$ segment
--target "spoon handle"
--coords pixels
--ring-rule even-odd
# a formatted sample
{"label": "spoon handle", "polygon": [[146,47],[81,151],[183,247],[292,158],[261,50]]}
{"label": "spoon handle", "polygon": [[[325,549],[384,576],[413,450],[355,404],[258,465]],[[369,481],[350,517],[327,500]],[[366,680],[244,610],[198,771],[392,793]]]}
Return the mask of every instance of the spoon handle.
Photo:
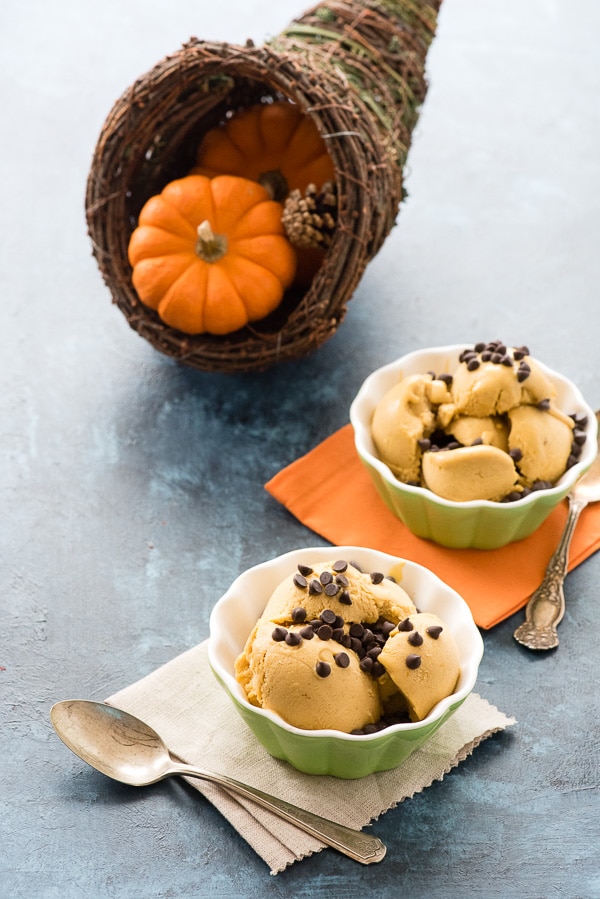
{"label": "spoon handle", "polygon": [[587,501],[569,496],[569,514],[560,541],[548,564],[542,583],[529,599],[525,612],[525,621],[514,631],[514,638],[523,645],[534,650],[544,650],[555,648],[559,643],[557,627],[563,617],[565,609],[565,600],[563,586],[567,572],[569,551],[572,536],[581,511],[587,505]]}
{"label": "spoon handle", "polygon": [[227,776],[210,772],[179,763],[177,769],[169,772],[207,780],[249,799],[342,853],[363,864],[369,864],[381,861],[386,853],[386,847],[377,837],[371,836],[324,818]]}

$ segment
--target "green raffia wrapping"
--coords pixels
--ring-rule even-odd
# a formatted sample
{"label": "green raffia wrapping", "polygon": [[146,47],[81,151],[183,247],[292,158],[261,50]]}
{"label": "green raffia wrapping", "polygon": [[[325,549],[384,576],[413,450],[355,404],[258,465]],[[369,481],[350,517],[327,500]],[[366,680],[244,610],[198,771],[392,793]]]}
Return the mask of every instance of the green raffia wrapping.
{"label": "green raffia wrapping", "polygon": [[[426,94],[425,59],[434,34],[441,0],[332,0],[313,7],[272,40],[261,47],[205,42],[194,38],[131,85],[113,107],[98,138],[87,183],[86,216],[94,254],[111,295],[133,329],[163,353],[200,370],[230,372],[265,369],[274,363],[307,355],[331,337],[344,318],[347,305],[365,269],[394,224],[403,195],[402,174],[419,111]],[[127,249],[140,209],[149,197],[160,192],[167,182],[188,173],[203,134],[223,120],[227,113],[266,99],[289,97],[312,117],[324,139],[335,167],[338,198],[337,223],[330,247],[308,290],[289,290],[279,308],[270,317],[223,338],[210,335],[188,336],[165,325],[154,311],[141,304],[132,285]]]}

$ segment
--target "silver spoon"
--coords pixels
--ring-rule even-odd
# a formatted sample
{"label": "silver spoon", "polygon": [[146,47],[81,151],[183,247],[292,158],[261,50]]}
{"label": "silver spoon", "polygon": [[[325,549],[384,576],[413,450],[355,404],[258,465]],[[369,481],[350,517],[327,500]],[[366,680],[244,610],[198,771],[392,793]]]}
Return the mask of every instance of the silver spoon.
{"label": "silver spoon", "polygon": [[377,838],[328,820],[224,775],[214,773],[188,765],[175,759],[157,733],[149,726],[129,713],[103,703],[84,700],[67,700],[54,704],[49,715],[59,737],[77,756],[102,773],[120,782],[134,786],[150,785],[172,775],[182,775],[199,778],[216,784],[253,801],[342,853],[364,864],[380,862],[386,854],[386,846]]}
{"label": "silver spoon", "polygon": [[[568,497],[569,509],[567,520],[558,545],[549,562],[542,582],[530,598],[525,609],[525,620],[514,632],[514,639],[531,650],[547,650],[557,647],[559,642],[557,628],[564,615],[565,609],[565,600],[563,586],[568,567],[569,549],[573,533],[581,511],[591,502],[600,501],[600,453],[588,471],[576,483]],[[596,417],[600,423],[600,412],[596,412]],[[600,450],[600,430],[598,440]]]}

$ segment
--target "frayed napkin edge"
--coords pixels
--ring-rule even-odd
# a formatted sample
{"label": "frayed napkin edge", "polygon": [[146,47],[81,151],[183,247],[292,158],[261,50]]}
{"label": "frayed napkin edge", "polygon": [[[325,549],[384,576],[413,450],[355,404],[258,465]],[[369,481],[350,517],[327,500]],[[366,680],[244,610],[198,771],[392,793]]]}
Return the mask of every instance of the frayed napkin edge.
{"label": "frayed napkin edge", "polygon": [[[488,729],[459,749],[453,759],[449,762],[441,773],[435,776],[429,781],[401,799],[392,802],[371,819],[362,829],[370,827],[385,814],[403,803],[428,789],[435,782],[442,782],[446,775],[456,768],[474,753],[475,749],[488,739],[496,734],[504,731],[508,728],[517,724],[517,718],[505,716],[507,720],[503,723]],[[328,848],[327,844],[323,844],[318,848],[301,853],[293,853],[294,857],[276,867],[271,866],[269,872],[273,877],[291,867],[295,863],[317,854],[323,850]],[[500,715],[504,715],[494,704],[488,703],[493,711]],[[251,810],[244,805],[248,814],[252,814]],[[289,853],[293,851],[285,847]],[[242,838],[247,839],[241,833]]]}
{"label": "frayed napkin edge", "polygon": [[[496,734],[504,731],[509,727],[517,724],[517,719],[513,717],[509,717],[504,724],[489,728],[459,749],[453,759],[449,762],[441,773],[431,778],[429,782],[425,783],[401,799],[391,803],[372,819],[370,823],[376,821],[384,814],[397,807],[408,799],[411,799],[428,789],[435,782],[442,782],[443,778],[473,754],[474,750],[489,738]],[[499,714],[505,714],[490,703],[491,708]]]}

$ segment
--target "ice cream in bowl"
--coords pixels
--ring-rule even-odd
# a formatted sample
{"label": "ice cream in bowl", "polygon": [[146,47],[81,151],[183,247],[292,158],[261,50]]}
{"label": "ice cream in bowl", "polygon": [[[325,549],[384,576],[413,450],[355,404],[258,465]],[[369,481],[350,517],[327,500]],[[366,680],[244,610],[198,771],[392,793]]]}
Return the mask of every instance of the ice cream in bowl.
{"label": "ice cream in bowl", "polygon": [[256,738],[272,756],[284,760],[303,773],[353,779],[398,766],[439,729],[473,691],[483,650],[483,641],[465,601],[427,568],[371,549],[344,546],[297,549],[243,571],[215,606],[210,619],[209,659],[212,670],[250,730],[251,738]]}
{"label": "ice cream in bowl", "polygon": [[597,452],[597,420],[576,385],[531,356],[528,346],[514,347],[497,340],[417,350],[373,372],[364,382],[349,410],[357,452],[385,504],[414,534],[452,548],[492,549],[529,536],[537,529],[590,466]]}

